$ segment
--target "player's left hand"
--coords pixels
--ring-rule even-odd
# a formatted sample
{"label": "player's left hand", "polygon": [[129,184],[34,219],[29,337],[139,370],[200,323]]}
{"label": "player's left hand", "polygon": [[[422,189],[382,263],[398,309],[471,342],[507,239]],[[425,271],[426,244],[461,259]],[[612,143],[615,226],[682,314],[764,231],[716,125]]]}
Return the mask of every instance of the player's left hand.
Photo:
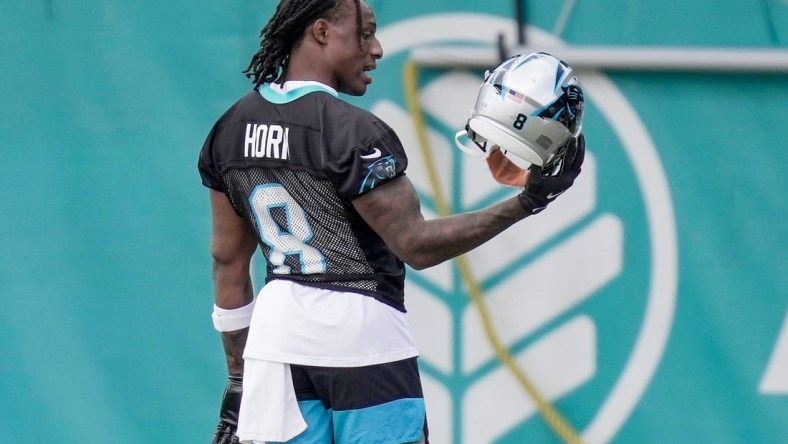
{"label": "player's left hand", "polygon": [[212,444],[239,444],[240,442],[236,434],[242,393],[242,375],[238,374],[230,374],[228,378],[221,405],[219,421],[213,439]]}
{"label": "player's left hand", "polygon": [[571,187],[580,172],[585,154],[585,143],[584,136],[581,132],[577,137],[572,137],[552,161],[540,168],[533,164],[529,169],[528,181],[519,197],[524,209],[531,214],[535,214],[541,211],[559,195]]}

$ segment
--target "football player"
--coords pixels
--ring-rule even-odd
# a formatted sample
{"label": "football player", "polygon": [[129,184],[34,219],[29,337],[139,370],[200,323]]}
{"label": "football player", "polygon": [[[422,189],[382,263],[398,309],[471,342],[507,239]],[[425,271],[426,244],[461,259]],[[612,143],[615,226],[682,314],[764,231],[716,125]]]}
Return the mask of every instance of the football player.
{"label": "football player", "polygon": [[[210,248],[215,292],[213,323],[222,336],[229,374],[213,443],[315,442],[328,443],[364,442],[427,443],[428,433],[424,401],[416,359],[419,354],[406,317],[404,288],[405,264],[415,269],[430,267],[472,250],[517,222],[541,210],[556,195],[570,187],[581,168],[584,146],[575,139],[565,144],[563,166],[554,174],[524,172],[519,195],[478,211],[427,220],[421,212],[418,194],[406,174],[408,159],[397,135],[386,123],[374,115],[343,100],[340,94],[362,96],[373,82],[371,74],[384,51],[376,36],[377,21],[366,0],[282,0],[261,33],[261,46],[245,72],[255,86],[224,113],[210,131],[200,153],[198,165],[203,184],[209,188],[212,225]],[[266,258],[266,283],[254,299],[248,267],[255,249],[260,248]]]}

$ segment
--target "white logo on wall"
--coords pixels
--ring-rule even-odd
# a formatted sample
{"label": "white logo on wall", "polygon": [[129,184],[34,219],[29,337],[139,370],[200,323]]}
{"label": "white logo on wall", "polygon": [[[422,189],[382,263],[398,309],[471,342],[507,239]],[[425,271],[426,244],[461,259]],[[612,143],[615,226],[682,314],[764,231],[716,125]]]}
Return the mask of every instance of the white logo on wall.
{"label": "white logo on wall", "polygon": [[[528,227],[517,226],[469,255],[479,281],[500,276],[501,283],[484,295],[502,340],[507,346],[526,339],[540,328],[550,330],[513,356],[550,400],[558,400],[588,383],[597,372],[596,324],[590,316],[578,313],[557,324],[554,320],[588,299],[622,272],[625,227],[615,214],[604,213],[588,218],[596,206],[597,168],[591,146],[578,183],[540,215],[526,222]],[[423,378],[432,441],[437,442],[491,443],[538,412],[535,406],[508,371],[497,364],[474,306],[466,304],[461,313],[453,313],[439,294],[457,281],[450,264],[444,264],[422,273],[429,285],[414,285],[410,277],[406,293],[410,317],[422,354],[421,362],[435,370]],[[581,435],[590,443],[610,441],[626,421],[649,384],[662,355],[671,327],[676,297],[677,251],[673,210],[664,173],[649,134],[623,94],[601,73],[587,71],[580,73],[586,97],[596,106],[620,140],[639,183],[646,212],[651,250],[648,291],[642,321],[624,368]],[[378,34],[388,57],[425,44],[455,42],[491,44],[499,33],[515,28],[510,19],[480,14],[441,14],[413,18],[383,28]],[[435,125],[456,130],[467,119],[480,83],[479,77],[463,71],[448,71],[419,91],[420,102]],[[429,195],[430,186],[410,114],[403,107],[385,98],[376,102],[372,110],[395,128],[409,151],[408,175],[422,193]],[[461,184],[452,183],[452,174],[441,174],[441,187],[460,200],[464,207],[472,207],[497,187],[481,163],[462,162]],[[434,155],[451,171],[452,141],[433,128],[428,135]],[[460,399],[452,399],[447,380],[457,371],[465,375],[478,374]],[[513,275],[503,276],[512,257],[527,254],[537,256]],[[529,28],[530,43],[558,46],[556,38]],[[573,270],[572,279],[554,279],[557,270]],[[544,240],[561,238],[544,251]],[[566,235],[571,226],[581,227]]]}
{"label": "white logo on wall", "polygon": [[788,378],[785,377],[788,375],[788,313],[787,313],[773,351],[759,386],[759,391],[764,394],[769,395],[784,395],[788,394]]}

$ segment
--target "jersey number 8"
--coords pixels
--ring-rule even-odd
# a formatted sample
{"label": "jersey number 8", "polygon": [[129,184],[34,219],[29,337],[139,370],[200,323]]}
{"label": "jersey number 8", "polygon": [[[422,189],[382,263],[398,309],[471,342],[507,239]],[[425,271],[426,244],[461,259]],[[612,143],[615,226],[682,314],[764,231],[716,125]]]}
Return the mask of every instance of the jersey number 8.
{"label": "jersey number 8", "polygon": [[[294,270],[284,262],[287,256],[298,255],[301,269],[294,272],[303,274],[326,273],[326,263],[325,256],[317,249],[307,244],[314,234],[304,210],[280,184],[267,184],[257,186],[253,191],[249,199],[255,215],[260,236],[264,243],[270,247],[269,257],[265,258],[270,262],[274,274],[293,274]],[[274,211],[284,215],[285,227],[278,223],[274,217]]]}

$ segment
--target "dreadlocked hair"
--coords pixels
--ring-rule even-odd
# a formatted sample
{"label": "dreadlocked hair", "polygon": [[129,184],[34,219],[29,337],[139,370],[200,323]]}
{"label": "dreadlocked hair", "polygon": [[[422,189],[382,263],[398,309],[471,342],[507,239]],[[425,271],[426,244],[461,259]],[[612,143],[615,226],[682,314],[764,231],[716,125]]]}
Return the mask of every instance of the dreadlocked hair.
{"label": "dreadlocked hair", "polygon": [[[261,84],[275,82],[284,76],[289,61],[290,51],[300,43],[304,29],[310,25],[316,20],[322,18],[334,21],[338,19],[344,0],[281,0],[277,7],[274,15],[265,26],[260,33],[261,40],[258,52],[254,54],[249,65],[243,73],[253,81],[255,91]],[[357,34],[361,35],[361,21],[360,0],[352,0],[355,4]]]}

